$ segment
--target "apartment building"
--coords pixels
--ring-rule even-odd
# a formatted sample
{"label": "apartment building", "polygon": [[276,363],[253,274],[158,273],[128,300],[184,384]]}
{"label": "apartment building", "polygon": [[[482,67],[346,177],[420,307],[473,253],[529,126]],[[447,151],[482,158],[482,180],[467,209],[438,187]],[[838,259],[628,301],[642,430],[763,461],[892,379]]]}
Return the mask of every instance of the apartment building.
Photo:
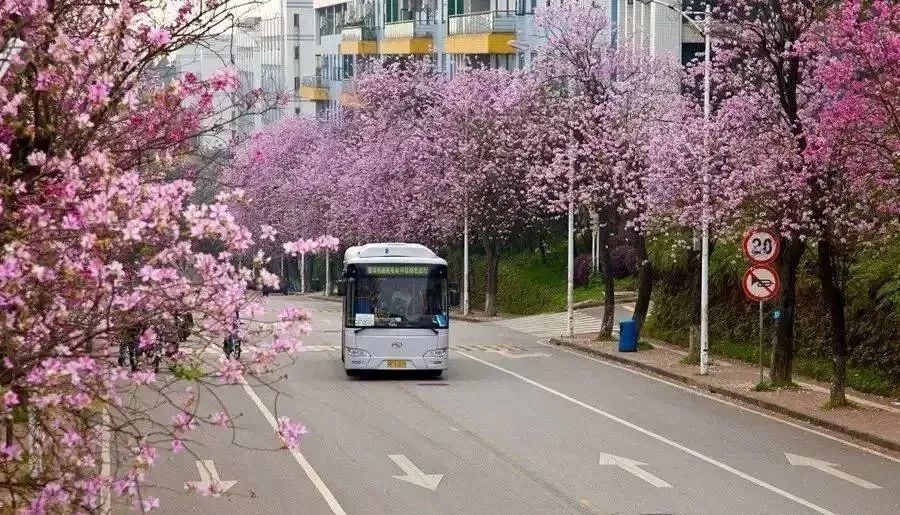
{"label": "apartment building", "polygon": [[[375,57],[408,56],[430,56],[445,73],[452,74],[468,63],[507,69],[529,68],[541,36],[534,28],[533,17],[536,8],[544,2],[560,0],[314,0],[315,36],[313,44],[301,48],[301,57],[306,54],[317,64],[312,74],[303,76],[298,94],[302,99],[315,104],[315,113],[320,116],[336,116],[342,103],[352,100],[352,79],[362,62]],[[644,48],[658,54],[665,52],[682,56],[683,61],[702,50],[702,39],[682,18],[677,11],[649,0],[593,0],[603,2],[610,15],[617,43],[635,48]],[[676,8],[681,6],[680,0],[671,0]]]}
{"label": "apartment building", "polygon": [[703,36],[689,23],[684,18],[681,11],[687,11],[690,18],[698,18],[693,12],[703,11],[703,3],[698,0],[666,0],[662,2],[643,0],[613,0],[613,15],[615,23],[617,41],[628,48],[649,50],[654,55],[669,54],[680,58],[683,64],[705,51]]}

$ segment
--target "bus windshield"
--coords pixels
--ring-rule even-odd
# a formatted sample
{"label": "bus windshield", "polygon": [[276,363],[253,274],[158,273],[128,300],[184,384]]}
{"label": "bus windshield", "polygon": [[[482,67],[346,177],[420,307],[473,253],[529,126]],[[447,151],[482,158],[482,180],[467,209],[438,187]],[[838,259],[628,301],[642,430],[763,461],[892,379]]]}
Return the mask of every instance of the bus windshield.
{"label": "bus windshield", "polygon": [[347,310],[346,327],[401,328],[448,328],[448,304],[446,280],[446,266],[407,265],[361,265],[356,267],[355,276],[350,282],[347,294]]}

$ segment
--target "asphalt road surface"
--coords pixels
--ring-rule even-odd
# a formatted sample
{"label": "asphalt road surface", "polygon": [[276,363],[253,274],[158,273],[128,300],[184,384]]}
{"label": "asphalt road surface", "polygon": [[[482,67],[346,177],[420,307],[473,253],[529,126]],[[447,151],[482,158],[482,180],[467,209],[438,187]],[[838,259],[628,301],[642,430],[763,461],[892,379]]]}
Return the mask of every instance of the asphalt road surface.
{"label": "asphalt road surface", "polygon": [[[346,378],[340,363],[339,304],[296,297],[269,297],[270,306],[301,305],[313,311],[315,331],[305,341],[308,350],[283,370],[272,387],[254,383],[223,388],[201,398],[201,411],[216,412],[221,401],[235,417],[237,429],[205,429],[195,436],[197,453],[162,454],[150,475],[147,493],[161,498],[161,513],[358,515],[407,514],[878,514],[900,514],[900,460],[829,434],[767,415],[616,365],[602,362],[541,342],[546,329],[457,322],[451,324],[451,367],[441,379],[391,375],[365,379]],[[297,453],[278,450],[272,424],[282,414],[303,422],[310,429]],[[222,497],[202,497],[184,492],[184,483],[215,476],[230,488]],[[124,513],[129,509],[117,505],[114,511]]]}

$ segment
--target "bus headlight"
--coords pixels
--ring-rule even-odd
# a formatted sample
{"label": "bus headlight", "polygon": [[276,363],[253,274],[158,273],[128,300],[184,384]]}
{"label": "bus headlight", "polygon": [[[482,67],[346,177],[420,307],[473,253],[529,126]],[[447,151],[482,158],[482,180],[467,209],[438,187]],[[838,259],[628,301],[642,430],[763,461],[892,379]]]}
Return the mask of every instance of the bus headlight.
{"label": "bus headlight", "polygon": [[366,358],[371,357],[370,353],[364,350],[356,348],[347,348],[346,350],[349,357],[364,357]]}
{"label": "bus headlight", "polygon": [[444,358],[447,356],[448,350],[447,348],[437,349],[428,351],[422,356],[425,358]]}

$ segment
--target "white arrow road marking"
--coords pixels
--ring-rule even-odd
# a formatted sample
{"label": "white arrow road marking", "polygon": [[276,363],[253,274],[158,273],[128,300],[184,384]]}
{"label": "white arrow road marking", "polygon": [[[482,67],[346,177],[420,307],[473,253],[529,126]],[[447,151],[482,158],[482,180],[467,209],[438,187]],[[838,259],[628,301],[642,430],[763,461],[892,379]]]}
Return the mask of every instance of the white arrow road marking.
{"label": "white arrow road marking", "polygon": [[221,481],[213,460],[197,460],[196,464],[200,477],[200,481],[185,482],[185,489],[189,490],[204,491],[202,492],[211,491],[213,496],[218,496],[233,487],[238,482],[235,480],[225,481]]}
{"label": "white arrow road marking", "polygon": [[788,453],[784,454],[790,464],[794,466],[806,466],[817,469],[825,473],[857,485],[866,489],[881,489],[882,487],[842,471],[835,469],[838,465],[831,463]]}
{"label": "white arrow road marking", "polygon": [[396,479],[408,482],[421,487],[429,489],[433,491],[437,488],[443,476],[442,474],[426,474],[416,466],[404,455],[390,455],[388,456],[398,467],[404,471],[406,475],[402,476],[398,475],[392,476]]}
{"label": "white arrow road marking", "polygon": [[457,354],[509,375],[559,398],[581,407],[598,415],[681,451],[720,469],[806,507],[823,515],[835,515],[834,513],[811,502],[739,470],[733,467],[657,433],[609,413],[510,370],[458,350]]}
{"label": "white arrow road marking", "polygon": [[485,351],[488,352],[495,353],[501,356],[508,358],[517,359],[521,358],[544,357],[551,357],[551,354],[541,353],[534,353],[512,354],[504,349],[490,349]]}
{"label": "white arrow road marking", "polygon": [[600,466],[616,466],[633,475],[658,488],[672,488],[672,485],[653,475],[639,467],[647,465],[641,462],[604,453],[601,453],[599,460]]}

